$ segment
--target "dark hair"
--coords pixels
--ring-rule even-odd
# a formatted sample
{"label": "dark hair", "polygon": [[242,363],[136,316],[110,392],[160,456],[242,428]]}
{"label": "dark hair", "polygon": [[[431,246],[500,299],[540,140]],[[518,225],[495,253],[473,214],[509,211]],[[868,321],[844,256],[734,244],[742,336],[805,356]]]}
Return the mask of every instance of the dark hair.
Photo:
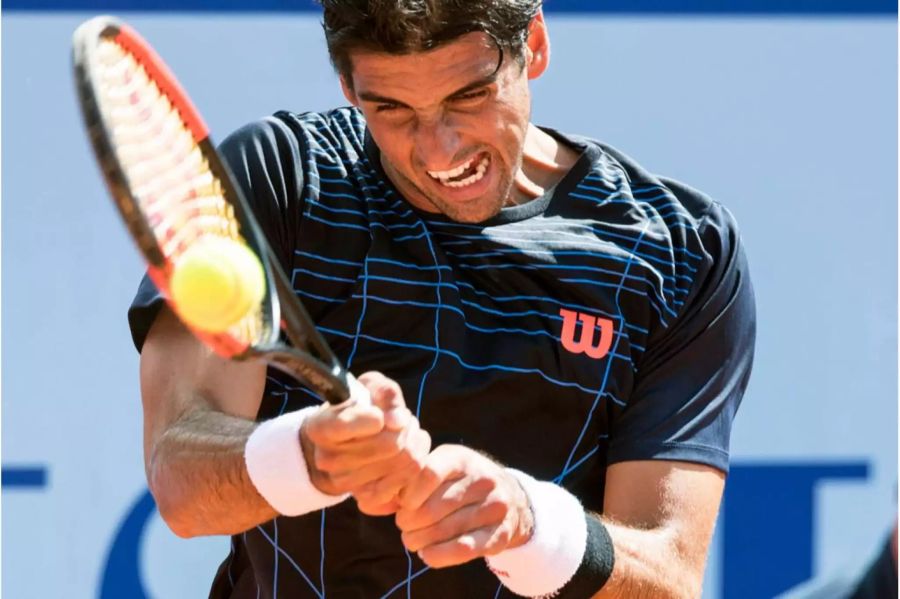
{"label": "dark hair", "polygon": [[493,39],[500,51],[500,64],[505,50],[521,58],[529,24],[541,7],[541,0],[319,0],[324,9],[323,27],[332,64],[338,73],[345,76],[352,84],[350,51],[363,50],[399,54],[406,54],[433,49],[471,32],[483,32]]}

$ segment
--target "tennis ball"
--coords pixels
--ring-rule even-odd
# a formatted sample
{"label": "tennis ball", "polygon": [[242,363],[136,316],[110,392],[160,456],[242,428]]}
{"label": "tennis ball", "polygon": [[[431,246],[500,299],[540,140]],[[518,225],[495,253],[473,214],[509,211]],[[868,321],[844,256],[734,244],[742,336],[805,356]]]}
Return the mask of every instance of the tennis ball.
{"label": "tennis ball", "polygon": [[194,328],[211,333],[221,333],[237,323],[263,300],[266,285],[263,268],[257,256],[244,244],[229,238],[209,236],[194,242],[175,262],[170,284],[170,292],[178,313],[185,323]]}

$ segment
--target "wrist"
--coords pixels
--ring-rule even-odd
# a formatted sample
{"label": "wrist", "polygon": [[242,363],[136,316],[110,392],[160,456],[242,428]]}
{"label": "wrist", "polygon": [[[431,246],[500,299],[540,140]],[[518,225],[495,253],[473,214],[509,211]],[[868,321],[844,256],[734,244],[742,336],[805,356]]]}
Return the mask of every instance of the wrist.
{"label": "wrist", "polygon": [[574,575],[582,560],[586,546],[587,528],[584,511],[579,501],[565,489],[552,483],[539,481],[517,470],[507,469],[516,478],[527,497],[532,515],[532,530],[527,542],[487,558],[488,566],[508,589],[519,595],[530,597],[548,596],[557,593]]}
{"label": "wrist", "polygon": [[250,479],[259,494],[280,514],[288,516],[297,516],[331,506],[344,501],[349,495],[332,495],[324,492],[314,484],[301,431],[306,418],[320,408],[316,406],[284,414],[276,418],[260,423],[248,439],[244,451],[245,464]]}
{"label": "wrist", "polygon": [[614,564],[614,553],[611,539],[604,525],[597,519],[585,513],[578,500],[562,487],[548,482],[537,481],[524,473],[509,469],[509,473],[516,477],[528,498],[532,521],[532,532],[525,542],[487,558],[488,565],[506,587],[516,594],[528,597],[581,597],[590,596],[603,587],[611,575]]}
{"label": "wrist", "polygon": [[531,540],[534,532],[535,523],[534,510],[527,492],[518,478],[513,473],[508,473],[512,479],[517,491],[516,504],[518,507],[518,516],[516,528],[512,538],[507,546],[507,550],[522,546]]}

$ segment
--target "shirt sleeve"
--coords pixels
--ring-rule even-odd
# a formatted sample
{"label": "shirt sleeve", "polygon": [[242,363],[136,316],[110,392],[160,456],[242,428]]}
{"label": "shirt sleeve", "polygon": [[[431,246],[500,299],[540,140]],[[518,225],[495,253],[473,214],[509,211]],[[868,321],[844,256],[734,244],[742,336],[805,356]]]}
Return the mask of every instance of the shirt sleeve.
{"label": "shirt sleeve", "polygon": [[747,385],[752,366],[755,340],[755,304],[746,258],[734,219],[724,207],[714,202],[697,229],[704,255],[683,312],[648,348],[638,366],[633,393],[625,407],[611,423],[609,454],[609,463],[653,459],[684,461],[705,464],[727,473],[732,422]]}
{"label": "shirt sleeve", "polygon": [[[268,241],[283,264],[289,264],[290,255],[302,210],[302,190],[301,149],[297,137],[283,121],[275,117],[269,117],[238,129],[221,143],[218,149],[225,163],[231,171],[238,187],[244,194]],[[140,352],[150,328],[165,300],[145,273],[128,312],[128,322],[135,347]]]}

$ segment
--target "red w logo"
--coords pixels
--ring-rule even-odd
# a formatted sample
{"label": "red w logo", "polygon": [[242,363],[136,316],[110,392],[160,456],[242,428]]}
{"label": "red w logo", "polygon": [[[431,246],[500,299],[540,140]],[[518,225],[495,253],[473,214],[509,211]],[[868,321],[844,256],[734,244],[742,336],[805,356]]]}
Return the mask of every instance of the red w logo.
{"label": "red w logo", "polygon": [[[614,328],[613,321],[608,319],[564,309],[560,309],[560,314],[563,318],[561,341],[564,348],[574,354],[584,353],[595,360],[605,357],[609,351],[612,343]],[[581,323],[581,335],[576,342],[576,324],[579,319]],[[595,345],[595,329],[598,324],[600,328],[599,339]]]}

